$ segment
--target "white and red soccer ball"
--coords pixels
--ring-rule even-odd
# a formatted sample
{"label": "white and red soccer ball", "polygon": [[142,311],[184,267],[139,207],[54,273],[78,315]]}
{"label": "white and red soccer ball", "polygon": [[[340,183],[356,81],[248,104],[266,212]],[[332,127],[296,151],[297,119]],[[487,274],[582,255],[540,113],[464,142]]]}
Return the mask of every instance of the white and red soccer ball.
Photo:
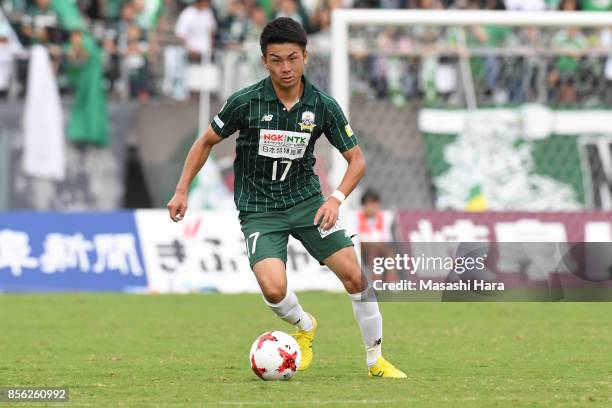
{"label": "white and red soccer ball", "polygon": [[281,331],[271,331],[262,334],[255,340],[250,350],[249,359],[252,370],[259,377],[264,380],[290,380],[295,374],[300,364],[301,356],[299,346],[293,337]]}

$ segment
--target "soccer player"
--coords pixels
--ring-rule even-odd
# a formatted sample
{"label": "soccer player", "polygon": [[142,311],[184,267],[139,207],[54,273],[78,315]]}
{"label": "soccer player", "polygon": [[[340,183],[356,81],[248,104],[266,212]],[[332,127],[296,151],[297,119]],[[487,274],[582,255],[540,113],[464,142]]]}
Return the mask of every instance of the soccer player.
{"label": "soccer player", "polygon": [[[352,300],[353,311],[364,341],[369,375],[384,378],[406,378],[405,374],[381,356],[382,318],[377,304],[362,276],[352,241],[337,221],[340,204],[351,193],[365,173],[366,165],[355,135],[336,101],[310,83],[303,74],[308,58],[306,33],[300,24],[289,18],[277,18],[265,27],[260,38],[262,60],[270,75],[265,79],[232,95],[213,119],[208,129],[191,147],[174,195],[167,206],[172,220],[178,222],[185,216],[188,186],[206,161],[213,146],[239,130],[236,148],[234,196],[251,266],[263,294],[264,302],[283,320],[297,327],[296,339],[303,354],[299,370],[307,369],[313,360],[312,344],[317,326],[317,320],[302,308],[295,293],[287,289],[286,265],[288,237],[292,235],[301,241],[310,254],[333,271],[341,281]],[[324,134],[349,164],[338,188],[326,201],[322,196],[319,180],[313,171],[315,142]]]}

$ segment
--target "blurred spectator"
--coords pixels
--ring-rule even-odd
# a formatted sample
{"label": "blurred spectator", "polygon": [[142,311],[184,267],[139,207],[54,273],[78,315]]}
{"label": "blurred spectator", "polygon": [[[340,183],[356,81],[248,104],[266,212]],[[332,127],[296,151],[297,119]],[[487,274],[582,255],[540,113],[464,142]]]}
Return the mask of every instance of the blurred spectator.
{"label": "blurred spectator", "polygon": [[136,22],[140,28],[145,30],[149,28],[150,22],[150,17],[146,9],[146,5],[145,0],[130,0],[132,5],[134,9],[135,17]]}
{"label": "blurred spectator", "polygon": [[175,100],[180,101],[187,99],[187,92],[185,80],[185,71],[187,60],[187,54],[185,48],[181,46],[168,45],[163,49],[163,78],[161,88],[163,94],[169,96]]}
{"label": "blurred spectator", "polygon": [[362,242],[366,241],[375,242],[389,242],[393,241],[393,217],[391,212],[381,210],[381,202],[380,195],[375,191],[371,189],[367,189],[361,196],[361,210],[357,212],[358,222],[358,231]]}
{"label": "blurred spectator", "polygon": [[[361,243],[361,249],[363,260],[365,265],[372,265],[374,258],[379,257],[392,258],[396,255],[391,243],[394,241],[394,214],[390,211],[381,209],[380,195],[372,189],[367,189],[363,194],[361,198],[361,209],[356,212],[358,237]],[[395,281],[398,279],[396,270],[388,270],[383,275],[386,281]]]}
{"label": "blurred spectator", "polygon": [[136,17],[136,10],[134,6],[131,2],[127,2],[122,6],[121,11],[121,18],[115,26],[114,33],[115,40],[118,47],[124,47],[127,41],[127,33],[129,27],[137,24]]}
{"label": "blurred spectator", "polygon": [[83,43],[83,33],[79,31],[72,31],[70,34],[70,39],[66,54],[67,59],[68,63],[71,68],[80,68],[85,65],[88,60],[90,56]]}
{"label": "blurred spectator", "polygon": [[103,16],[108,20],[114,21],[119,19],[121,12],[121,8],[125,0],[98,0],[103,10]]}
{"label": "blurred spectator", "polygon": [[89,20],[100,20],[103,16],[103,11],[100,6],[100,0],[77,0],[76,3],[81,13],[82,17],[83,17]]}
{"label": "blurred spectator", "polygon": [[268,19],[274,18],[275,12],[276,12],[275,7],[276,1],[278,0],[259,0],[258,3],[260,7],[264,10]]}
{"label": "blurred spectator", "polygon": [[[530,52],[525,55],[514,57],[506,57],[504,61],[505,69],[509,78],[510,99],[512,102],[519,103],[531,100],[545,100],[544,90],[542,86],[545,82],[546,63],[546,59],[535,52]],[[509,41],[510,45],[520,44],[528,47],[533,50],[542,49],[549,38],[545,36],[546,30],[539,27],[526,27],[519,30],[517,34],[513,34]]]}
{"label": "blurred spectator", "polygon": [[557,101],[562,104],[569,104],[577,102],[577,84],[580,67],[580,61],[582,56],[586,50],[588,44],[584,36],[577,27],[572,27],[560,30],[552,37],[551,44],[555,51],[565,54],[556,58],[548,78],[552,100]]}
{"label": "blurred spectator", "polygon": [[411,87],[411,76],[407,75],[408,64],[406,58],[393,54],[407,52],[410,47],[410,42],[403,28],[391,27],[387,27],[377,38],[377,47],[381,54],[376,58],[373,73],[373,79],[379,96],[388,95],[397,107],[401,107],[405,105],[406,101],[406,96],[409,96]]}
{"label": "blurred spectator", "polygon": [[[110,23],[110,27],[106,31],[102,39],[102,44],[104,51],[104,66],[105,76],[108,80],[109,90],[115,90],[115,84],[121,77],[122,67],[122,63],[121,59],[123,54],[127,48],[128,38],[128,32],[130,27],[136,26],[136,11],[131,1],[128,1],[120,7],[120,20]],[[127,83],[125,87],[130,87]]]}
{"label": "blurred spectator", "polygon": [[228,7],[228,15],[223,24],[224,31],[223,42],[226,47],[223,57],[222,67],[223,77],[221,92],[222,98],[228,97],[236,90],[248,85],[248,72],[249,68],[247,59],[242,51],[242,44],[245,39],[249,29],[250,24],[245,3],[241,0],[233,0]]}
{"label": "blurred spectator", "polygon": [[575,11],[579,10],[579,5],[578,0],[561,0],[560,4],[559,5],[559,10],[566,11]]}
{"label": "blurred spectator", "polygon": [[179,14],[181,9],[178,2],[173,0],[163,0],[163,3],[160,9],[158,20],[158,31],[165,33],[173,33],[176,19]]}
{"label": "blurred spectator", "polygon": [[[379,53],[372,59],[371,76],[370,80],[378,97],[384,97],[389,96],[394,104],[398,107],[404,106],[406,102],[406,97],[410,96],[414,87],[414,76],[409,71],[410,68],[407,59],[400,55],[409,51],[411,47],[411,43],[407,33],[408,28],[391,26],[383,29],[376,37],[376,41],[375,46]],[[380,2],[380,8],[395,8],[400,6],[405,7],[407,3],[404,1],[396,1],[391,0]]]}
{"label": "blurred spectator", "polygon": [[[577,27],[562,28],[556,32],[551,40],[551,45],[556,51],[563,54],[555,59],[548,76],[549,92],[549,98],[554,102],[562,104],[569,104],[574,103],[578,100],[577,89],[577,82],[580,66],[580,59],[584,50],[587,45],[586,39]],[[559,9],[563,11],[577,11],[579,6],[578,0],[562,0]]]}
{"label": "blurred spectator", "polygon": [[[601,48],[608,50],[609,54],[603,63],[603,88],[603,101],[608,104],[612,103],[612,30],[609,26],[603,29],[600,29],[596,40]],[[581,6],[582,10],[589,11],[612,11],[612,0],[581,0]]]}
{"label": "blurred spectator", "polygon": [[267,16],[264,9],[260,7],[257,7],[252,9],[250,16],[251,23],[245,37],[245,40],[257,43],[259,43],[259,38],[264,28],[268,21]]}
{"label": "blurred spectator", "polygon": [[[59,18],[57,14],[51,7],[51,0],[37,0],[26,6],[25,12],[19,20],[19,24],[21,34],[20,38],[25,46],[30,46],[36,44],[46,45],[50,53],[55,71],[59,70],[62,52],[60,46],[65,39],[63,31],[59,25]],[[24,96],[27,88],[27,77],[29,61],[26,59],[19,59],[17,77],[19,82],[24,85],[21,88],[21,95]]]}
{"label": "blurred spectator", "polygon": [[316,51],[309,54],[309,62],[306,72],[311,81],[324,89],[329,89],[329,61],[328,56],[331,55],[332,48],[331,31],[331,14],[332,6],[331,2],[321,2],[320,6],[315,10],[311,18],[311,28],[312,32],[309,36],[308,40],[309,44],[309,49]]}
{"label": "blurred spectator", "polygon": [[331,11],[330,7],[324,5],[317,8],[311,21],[312,23],[312,28],[314,35],[310,36],[309,40],[312,44],[312,47],[318,50],[327,51],[331,51]]}
{"label": "blurred spectator", "polygon": [[259,0],[243,0],[244,3],[248,14],[250,15],[253,10],[258,7],[259,7]]}
{"label": "blurred spectator", "polygon": [[68,78],[72,86],[76,86],[78,79],[77,77],[79,72],[89,59],[89,54],[83,44],[83,32],[76,30],[71,32],[70,31],[69,42],[66,47],[65,55],[68,69]]}
{"label": "blurred spectator", "polygon": [[379,8],[388,9],[401,9],[406,8],[408,4],[407,0],[379,0]]}
{"label": "blurred spectator", "polygon": [[35,4],[28,8],[26,13],[21,20],[21,30],[27,41],[26,45],[37,44],[46,44],[50,42],[61,42],[61,33],[59,30],[57,14],[50,7],[50,0],[36,0]]}
{"label": "blurred spectator", "polygon": [[69,81],[74,90],[74,98],[68,123],[67,132],[70,139],[74,141],[102,145],[109,145],[109,128],[108,109],[106,92],[103,87],[103,72],[100,51],[93,39],[88,33],[76,29],[70,33],[70,40],[66,50],[66,61]]}
{"label": "blurred spectator", "polygon": [[194,4],[183,10],[179,16],[175,29],[176,35],[183,41],[191,60],[197,60],[204,54],[208,54],[212,52],[213,40],[213,36],[217,28],[217,22],[210,7],[210,0],[196,0]]}
{"label": "blurred spectator", "polygon": [[[439,96],[446,98],[457,89],[457,79],[456,62],[451,58],[439,55],[436,51],[439,49],[443,49],[449,44],[450,40],[447,29],[439,27],[414,26],[411,30],[414,36],[415,42],[422,45],[423,54],[421,60],[415,60],[412,65],[416,66],[418,70],[418,75],[412,74],[416,79],[419,89],[424,95],[426,103],[433,104],[437,102]],[[433,10],[440,10],[444,8],[444,3],[439,0],[418,0],[416,4],[418,8]]]}
{"label": "blurred spectator", "polygon": [[609,104],[612,103],[612,29],[607,28],[602,30],[600,34],[600,38],[601,46],[608,50],[610,53],[605,62],[604,69],[604,82],[605,80],[604,93],[605,91],[604,98],[605,102]]}
{"label": "blurred spectator", "polygon": [[170,97],[175,100],[184,100],[187,96],[187,92],[184,80],[184,72],[187,56],[185,47],[177,45],[174,35],[173,35],[177,16],[180,11],[180,3],[173,0],[165,0],[160,13],[157,30],[160,35],[160,42],[167,44],[162,51],[163,77],[161,83],[161,90],[163,94]]}
{"label": "blurred spectator", "polygon": [[311,32],[309,19],[304,9],[300,5],[299,0],[277,0],[277,10],[274,18],[284,17],[288,17],[300,23],[309,34]]}
{"label": "blurred spectator", "polygon": [[[500,77],[502,73],[503,63],[508,62],[504,58],[494,55],[488,55],[484,57],[475,57],[471,58],[471,64],[472,72],[475,78],[484,78],[486,87],[485,94],[501,104],[508,100],[509,94],[513,92],[513,89],[502,83]],[[478,26],[471,30],[478,44],[483,46],[500,48],[504,46],[513,34],[513,29],[509,27],[495,26]],[[498,9],[499,4],[494,0],[487,3],[488,9]]]}
{"label": "blurred spectator", "polygon": [[250,72],[250,82],[256,81],[258,79],[265,77],[266,73],[265,68],[261,62],[261,52],[259,44],[259,38],[264,28],[268,21],[266,13],[264,9],[260,7],[256,7],[251,10],[250,19],[252,20],[245,38],[245,42],[243,43]]}
{"label": "blurred spectator", "polygon": [[127,40],[124,49],[119,49],[124,57],[123,60],[128,81],[129,95],[132,99],[137,99],[142,102],[147,102],[152,92],[150,80],[149,67],[147,56],[148,48],[148,44],[142,40],[141,29],[136,25],[130,25],[127,31]]}
{"label": "blurred spectator", "polygon": [[519,11],[545,11],[548,7],[546,0],[504,0],[505,5],[506,9],[510,10]]}
{"label": "blurred spectator", "polygon": [[0,0],[0,4],[7,15],[20,16],[26,11],[28,0]]}
{"label": "blurred spectator", "polygon": [[162,0],[130,0],[134,8],[136,21],[141,29],[145,30],[151,28],[153,28],[157,26],[159,16],[160,16],[163,5]]}
{"label": "blurred spectator", "polygon": [[249,29],[250,24],[250,19],[246,5],[243,0],[232,0],[228,8],[228,13],[226,18],[222,25],[224,33],[222,40],[222,44],[232,47],[239,47],[245,39]]}
{"label": "blurred spectator", "polygon": [[19,50],[19,44],[11,39],[10,27],[8,22],[2,18],[0,21],[0,98],[6,98],[12,79],[15,56]]}
{"label": "blurred spectator", "polygon": [[108,81],[108,88],[111,92],[115,90],[115,83],[121,77],[120,66],[121,62],[120,60],[121,56],[120,56],[116,41],[116,32],[113,30],[108,30],[102,41],[102,45],[104,52],[104,61],[103,59],[105,77]]}
{"label": "blurred spectator", "polygon": [[353,7],[356,8],[378,8],[379,2],[379,0],[354,0],[353,3]]}

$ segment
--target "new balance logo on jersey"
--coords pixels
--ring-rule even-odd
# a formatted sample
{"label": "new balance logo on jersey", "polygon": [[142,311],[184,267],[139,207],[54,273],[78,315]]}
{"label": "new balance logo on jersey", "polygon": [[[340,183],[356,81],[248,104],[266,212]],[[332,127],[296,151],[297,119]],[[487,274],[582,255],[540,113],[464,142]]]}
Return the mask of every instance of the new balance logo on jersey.
{"label": "new balance logo on jersey", "polygon": [[266,114],[268,115],[263,115],[261,119],[262,122],[269,122],[273,119],[273,115],[271,114]]}

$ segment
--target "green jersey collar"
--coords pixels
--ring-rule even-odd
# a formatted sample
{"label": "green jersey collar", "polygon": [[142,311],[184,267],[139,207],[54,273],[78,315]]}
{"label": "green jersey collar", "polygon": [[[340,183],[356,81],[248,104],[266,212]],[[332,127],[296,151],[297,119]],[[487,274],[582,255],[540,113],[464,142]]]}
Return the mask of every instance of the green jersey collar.
{"label": "green jersey collar", "polygon": [[[299,101],[305,105],[314,106],[315,94],[314,95],[313,85],[307,79],[303,74],[302,79],[303,84],[304,82],[304,88],[302,96]],[[279,100],[274,90],[270,76],[268,76],[264,82],[264,91],[265,101],[268,102],[275,100]]]}

